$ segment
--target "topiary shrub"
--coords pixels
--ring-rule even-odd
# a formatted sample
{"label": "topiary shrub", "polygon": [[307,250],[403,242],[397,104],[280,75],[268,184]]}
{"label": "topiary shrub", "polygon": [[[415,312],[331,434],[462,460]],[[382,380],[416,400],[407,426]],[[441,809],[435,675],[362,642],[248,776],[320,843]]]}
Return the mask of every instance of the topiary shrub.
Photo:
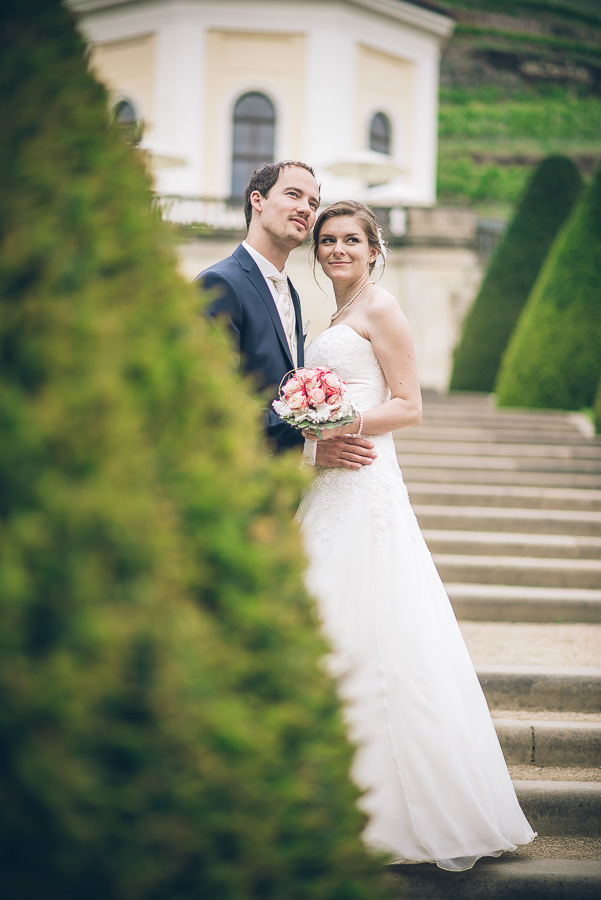
{"label": "topiary shrub", "polygon": [[558,236],[541,271],[510,341],[501,365],[496,387],[499,405],[567,409],[579,409],[592,406],[601,374],[601,168],[599,168],[590,185]]}
{"label": "topiary shrub", "polygon": [[541,272],[505,354],[497,382],[498,398],[500,404],[576,409],[592,405],[601,369],[601,292],[599,286],[601,271],[601,223],[598,218],[601,210],[601,171],[598,171],[589,189],[558,237]]}
{"label": "topiary shrub", "polygon": [[519,203],[516,213],[492,259],[476,299],[464,322],[462,337],[454,353],[454,362],[450,385],[450,390],[492,391],[503,351],[553,241],[579,193],[582,183],[578,169],[570,159],[554,155],[544,160],[534,172]]}
{"label": "topiary shrub", "polygon": [[593,416],[595,428],[597,434],[601,434],[601,380],[596,393],[593,409]]}
{"label": "topiary shrub", "polygon": [[333,686],[320,667],[324,648],[302,580],[302,559],[292,518],[302,481],[295,458],[272,460],[261,444],[258,409],[233,373],[226,339],[200,315],[197,292],[178,278],[168,229],[150,211],[150,184],[139,162],[107,123],[105,92],[84,69],[83,46],[61,4],[47,0],[4,0],[0,14],[0,108],[4,134],[0,147],[0,479],[0,859],[4,895],[14,900],[306,900],[372,900],[381,896],[378,861],[364,852],[359,836],[364,823],[348,773],[351,756]]}

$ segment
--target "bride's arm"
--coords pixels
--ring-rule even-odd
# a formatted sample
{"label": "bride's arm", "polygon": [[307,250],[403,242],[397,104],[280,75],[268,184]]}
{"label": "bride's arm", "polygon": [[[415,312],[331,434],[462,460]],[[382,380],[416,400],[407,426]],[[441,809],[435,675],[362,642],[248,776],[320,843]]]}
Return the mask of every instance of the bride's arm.
{"label": "bride's arm", "polygon": [[[422,402],[415,358],[414,342],[409,325],[395,298],[386,291],[381,290],[365,305],[364,334],[371,342],[391,392],[391,399],[363,413],[363,434],[370,435],[380,434],[406,427],[419,424],[421,420]],[[360,416],[354,422],[342,428],[323,432],[324,440],[342,434],[356,434],[360,427]]]}

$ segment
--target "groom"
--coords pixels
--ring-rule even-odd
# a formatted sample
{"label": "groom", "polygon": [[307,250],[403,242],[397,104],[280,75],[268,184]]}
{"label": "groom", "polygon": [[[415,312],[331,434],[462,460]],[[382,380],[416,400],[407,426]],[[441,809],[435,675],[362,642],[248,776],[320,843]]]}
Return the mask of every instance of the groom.
{"label": "groom", "polygon": [[[281,381],[291,369],[304,366],[304,339],[299,298],[284,269],[290,251],[304,242],[313,226],[320,200],[320,192],[313,170],[302,162],[285,161],[260,166],[253,172],[244,193],[244,209],[248,232],[246,238],[229,257],[204,270],[197,278],[203,288],[216,296],[207,309],[211,317],[225,316],[241,355],[243,371],[254,374],[259,391],[269,390],[274,398]],[[357,469],[372,462],[375,455],[372,443],[360,438],[343,437],[325,442],[305,442],[301,434],[279,418],[270,406],[266,415],[266,435],[277,451],[305,444],[303,454],[307,462],[328,467],[339,466]]]}

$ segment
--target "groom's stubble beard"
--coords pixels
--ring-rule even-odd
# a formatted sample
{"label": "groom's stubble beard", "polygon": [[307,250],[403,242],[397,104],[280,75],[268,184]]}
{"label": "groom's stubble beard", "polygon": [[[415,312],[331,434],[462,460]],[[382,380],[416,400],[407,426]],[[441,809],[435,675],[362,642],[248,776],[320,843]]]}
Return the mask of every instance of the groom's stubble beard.
{"label": "groom's stubble beard", "polygon": [[270,232],[270,237],[272,244],[281,252],[286,252],[288,254],[305,243],[309,236],[311,230],[307,230],[304,235],[298,232],[291,223],[287,223],[287,227],[279,233]]}

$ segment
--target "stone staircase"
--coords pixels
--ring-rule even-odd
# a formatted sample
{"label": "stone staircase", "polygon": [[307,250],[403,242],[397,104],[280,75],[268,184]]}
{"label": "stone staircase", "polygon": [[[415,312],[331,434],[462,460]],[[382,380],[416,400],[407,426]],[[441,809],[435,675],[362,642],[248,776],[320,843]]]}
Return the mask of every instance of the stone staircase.
{"label": "stone staircase", "polygon": [[388,876],[406,900],[578,900],[601,897],[601,442],[579,415],[545,411],[498,410],[486,395],[425,395],[422,426],[396,434],[398,456],[422,530],[450,596],[484,690],[522,807],[539,836],[531,845],[496,860],[484,859],[466,873],[446,873],[430,865],[392,866]]}

